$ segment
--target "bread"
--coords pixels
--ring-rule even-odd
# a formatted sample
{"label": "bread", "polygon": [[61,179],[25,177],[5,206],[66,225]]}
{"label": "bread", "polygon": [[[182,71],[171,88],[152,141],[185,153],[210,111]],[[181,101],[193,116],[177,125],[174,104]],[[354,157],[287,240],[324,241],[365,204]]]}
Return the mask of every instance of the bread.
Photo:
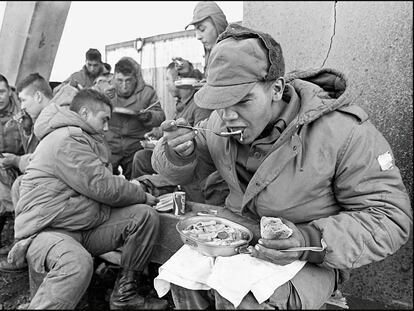
{"label": "bread", "polygon": [[280,218],[271,217],[267,217],[263,216],[260,221],[261,237],[265,239],[285,239],[290,237],[293,232],[293,230],[283,223]]}

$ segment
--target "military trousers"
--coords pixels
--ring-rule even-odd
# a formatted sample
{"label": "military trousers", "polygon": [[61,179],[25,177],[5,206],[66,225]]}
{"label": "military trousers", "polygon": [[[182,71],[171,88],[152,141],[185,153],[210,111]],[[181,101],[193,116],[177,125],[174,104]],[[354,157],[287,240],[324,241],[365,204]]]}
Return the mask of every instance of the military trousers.
{"label": "military trousers", "polygon": [[141,272],[149,261],[153,247],[157,240],[159,228],[159,217],[156,211],[148,205],[137,204],[121,208],[112,208],[110,218],[99,226],[89,230],[72,232],[60,229],[52,229],[43,231],[36,236],[29,247],[26,257],[29,265],[36,273],[47,273],[42,283],[30,303],[28,309],[74,309],[88,287],[93,273],[93,256],[97,256],[116,249],[122,246],[121,267],[130,270]]}

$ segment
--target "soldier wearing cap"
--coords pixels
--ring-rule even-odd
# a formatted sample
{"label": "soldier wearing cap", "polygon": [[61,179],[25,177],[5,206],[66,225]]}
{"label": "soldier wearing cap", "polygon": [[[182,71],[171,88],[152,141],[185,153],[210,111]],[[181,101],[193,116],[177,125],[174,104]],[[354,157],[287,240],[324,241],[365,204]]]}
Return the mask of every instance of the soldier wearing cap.
{"label": "soldier wearing cap", "polygon": [[[194,26],[196,34],[196,39],[201,41],[203,45],[205,54],[204,57],[205,63],[204,70],[204,74],[207,75],[207,66],[210,53],[215,44],[218,37],[226,28],[228,24],[226,17],[220,7],[213,1],[199,1],[195,7],[193,13],[193,20],[184,28],[187,29],[190,25]],[[181,77],[186,77],[191,72],[189,62],[179,57],[176,57],[172,59],[179,60],[181,64],[177,68]]]}
{"label": "soldier wearing cap", "polygon": [[[285,75],[283,54],[280,46],[270,35],[232,24],[219,37],[210,55],[209,72],[206,85],[195,94],[195,103],[203,108],[214,110],[200,126],[216,132],[229,131],[242,133],[229,137],[221,137],[207,131],[198,134],[183,128],[177,128],[176,124],[187,124],[184,119],[163,121],[164,134],[155,147],[152,160],[154,169],[178,183],[188,182],[197,171],[206,174],[217,169],[229,186],[230,192],[226,199],[226,208],[233,213],[257,221],[250,228],[255,234],[256,245],[249,247],[252,256],[280,265],[285,265],[297,260],[308,261],[292,279],[276,289],[270,298],[261,304],[249,293],[239,305],[238,309],[318,309],[323,305],[340,283],[344,281],[348,270],[381,260],[394,253],[408,241],[412,225],[412,212],[409,198],[394,160],[390,145],[370,121],[365,111],[353,103],[345,75],[334,69],[322,68],[305,71],[296,71]],[[174,285],[172,289],[177,309],[201,309],[209,307],[209,294],[202,291],[193,291]],[[259,221],[262,216],[277,217],[293,230],[293,235],[284,241],[260,238]],[[212,289],[217,310],[234,307]],[[315,246],[321,248],[321,252],[308,251],[282,252],[277,250],[304,246]]]}

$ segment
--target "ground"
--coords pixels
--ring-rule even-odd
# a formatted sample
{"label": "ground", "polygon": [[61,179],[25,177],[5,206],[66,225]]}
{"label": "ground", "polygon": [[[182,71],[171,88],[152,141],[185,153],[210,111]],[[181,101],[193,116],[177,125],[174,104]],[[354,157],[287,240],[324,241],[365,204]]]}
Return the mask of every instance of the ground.
{"label": "ground", "polygon": [[[110,264],[99,259],[95,259],[95,265],[99,272],[94,274],[90,286],[85,296],[78,305],[78,309],[85,310],[109,310],[108,298],[114,285],[118,269],[108,267]],[[16,309],[21,305],[27,304],[30,300],[30,291],[28,271],[16,273],[8,273],[0,272],[0,310],[7,310]],[[158,297],[152,285],[154,277],[158,274],[158,269],[159,265],[151,263],[146,271],[143,281],[139,286],[139,293],[147,297]],[[13,221],[9,221],[4,228],[1,238],[2,243],[11,243],[13,239]],[[175,309],[169,292],[163,299],[169,300],[169,310]],[[6,259],[6,256],[0,256],[0,260]],[[105,269],[98,269],[98,267],[103,268]]]}

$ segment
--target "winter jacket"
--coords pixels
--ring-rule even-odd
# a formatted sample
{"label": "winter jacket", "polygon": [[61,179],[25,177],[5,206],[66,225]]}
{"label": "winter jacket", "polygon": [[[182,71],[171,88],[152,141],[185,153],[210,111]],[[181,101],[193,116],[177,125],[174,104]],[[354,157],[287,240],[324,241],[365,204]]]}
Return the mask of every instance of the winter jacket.
{"label": "winter jacket", "polygon": [[19,125],[17,121],[13,120],[13,116],[19,112],[20,108],[20,103],[14,91],[10,97],[10,101],[9,106],[4,109],[0,111],[0,152],[5,153],[11,153],[19,155],[23,154],[24,150],[20,136]]}
{"label": "winter jacket", "polygon": [[[317,263],[329,268],[350,269],[381,260],[394,253],[408,240],[412,224],[412,212],[408,195],[402,181],[399,169],[395,165],[390,145],[369,120],[368,115],[359,107],[353,104],[346,88],[346,77],[331,68],[311,71],[297,72],[286,75],[287,87],[291,93],[290,101],[300,100],[300,109],[298,114],[282,133],[267,154],[261,155],[262,161],[243,193],[241,189],[235,165],[238,142],[209,133],[196,136],[196,152],[184,159],[169,148],[162,138],[156,145],[152,159],[153,169],[178,183],[189,182],[195,171],[207,174],[216,168],[229,186],[230,192],[226,200],[226,207],[236,213],[259,220],[261,216],[284,217],[297,225],[310,245],[321,245],[314,238],[323,238],[327,245],[325,256]],[[216,131],[224,130],[224,124],[216,111],[201,125]]]}
{"label": "winter jacket", "polygon": [[78,71],[72,74],[69,78],[65,80],[62,84],[73,82],[82,86],[82,88],[89,88],[93,86],[95,78],[101,74],[103,70],[102,67],[97,75],[92,77],[88,72],[86,66],[87,65],[84,65],[81,70]]}
{"label": "winter jacket", "polygon": [[[0,111],[0,153],[11,153],[16,155],[20,155],[24,153],[22,142],[20,135],[19,126],[18,122],[13,120],[13,116],[20,110],[20,104],[14,91],[10,97],[9,106]],[[14,168],[7,168],[9,169],[0,168],[0,215],[7,211],[13,212],[13,206],[10,194],[10,188],[18,174],[18,171]]]}
{"label": "winter jacket", "polygon": [[62,228],[70,231],[91,229],[103,223],[110,216],[110,207],[121,207],[145,202],[146,196],[141,187],[113,174],[109,159],[109,150],[102,136],[81,119],[76,113],[53,103],[44,108],[34,126],[34,133],[40,140],[23,177],[20,188],[20,198],[16,206],[15,233],[15,238],[22,239],[30,236],[46,228]]}
{"label": "winter jacket", "polygon": [[[151,114],[151,118],[146,122],[139,121],[136,116],[127,115],[125,114],[113,113],[109,123],[109,131],[105,135],[113,154],[129,156],[142,148],[140,141],[145,139],[144,134],[153,128],[159,126],[165,119],[165,115],[159,103],[148,110]],[[145,84],[142,75],[140,65],[130,57],[125,57],[133,63],[137,69],[137,85],[133,94],[128,98],[123,98],[117,95],[112,101],[113,107],[121,107],[130,109],[136,112],[146,108],[158,100],[155,90],[150,86]]]}

